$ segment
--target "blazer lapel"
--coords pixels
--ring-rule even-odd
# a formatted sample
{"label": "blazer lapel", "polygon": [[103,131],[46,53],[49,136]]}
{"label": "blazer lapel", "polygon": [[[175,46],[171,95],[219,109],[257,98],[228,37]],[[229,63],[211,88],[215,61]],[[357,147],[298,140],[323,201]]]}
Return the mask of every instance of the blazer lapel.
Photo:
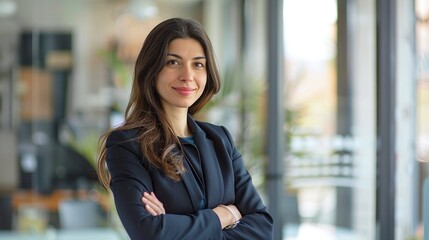
{"label": "blazer lapel", "polygon": [[224,193],[222,177],[220,169],[214,144],[211,140],[207,138],[205,133],[195,122],[191,117],[188,117],[188,123],[193,131],[194,139],[198,149],[200,155],[204,177],[206,194],[206,198],[207,206],[210,208],[217,206],[222,200],[224,198],[223,193]]}
{"label": "blazer lapel", "polygon": [[198,197],[199,196],[198,189],[198,183],[194,180],[196,179],[192,176],[192,172],[189,165],[187,161],[185,159],[184,164],[184,166],[186,170],[186,172],[182,174],[181,175],[182,180],[188,192],[192,205],[194,212],[198,211],[200,209],[199,205],[200,205]]}

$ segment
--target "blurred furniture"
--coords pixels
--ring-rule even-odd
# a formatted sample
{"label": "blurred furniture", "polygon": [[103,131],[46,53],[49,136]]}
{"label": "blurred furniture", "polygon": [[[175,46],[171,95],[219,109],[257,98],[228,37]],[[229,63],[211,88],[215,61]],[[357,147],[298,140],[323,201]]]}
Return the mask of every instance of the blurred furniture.
{"label": "blurred furniture", "polygon": [[[13,211],[17,213],[14,220],[17,224],[17,228],[23,231],[32,231],[36,229],[40,229],[42,230],[48,225],[59,227],[58,218],[58,207],[60,202],[64,200],[73,198],[74,194],[73,190],[56,190],[49,194],[42,194],[32,190],[17,190],[12,193],[12,205]],[[33,223],[37,221],[37,224]],[[35,225],[41,225],[38,227]]]}
{"label": "blurred furniture", "polygon": [[424,236],[423,239],[425,240],[429,240],[429,177],[424,181],[423,190],[423,232]]}
{"label": "blurred furniture", "polygon": [[[80,199],[96,199],[96,203],[101,207],[101,212],[102,216],[107,214],[110,210],[110,202],[109,195],[105,194],[96,194],[98,192],[78,191],[67,189],[59,189],[54,191],[50,194],[41,194],[35,191],[27,190],[19,190],[12,193],[11,202],[12,210],[18,213],[23,212],[25,217],[30,208],[36,208],[45,211],[47,215],[47,225],[59,228],[61,227],[60,218],[60,203],[77,198]],[[17,215],[16,223],[20,223],[19,215]],[[81,215],[85,217],[85,214]]]}
{"label": "blurred furniture", "polygon": [[27,191],[18,191],[13,193],[12,200],[12,204],[14,209],[18,209],[22,206],[29,205],[37,205],[51,212],[57,212],[58,208],[60,202],[66,199],[69,199],[73,197],[73,190],[57,190],[48,195],[40,194],[30,190]]}
{"label": "blurred furniture", "polygon": [[59,215],[60,227],[63,229],[89,228],[94,228],[102,226],[102,212],[101,205],[97,202],[89,200],[79,200],[71,199],[60,202],[59,209]]}
{"label": "blurred furniture", "polygon": [[[0,151],[1,155],[0,160],[0,190],[4,191],[5,190],[10,191],[15,188],[18,184],[18,169],[17,158],[18,160],[17,153],[17,141],[16,132],[12,130],[8,130],[4,129],[0,125]],[[0,104],[2,100],[0,96]],[[2,121],[0,119],[0,124]]]}
{"label": "blurred furniture", "polygon": [[19,33],[18,63],[17,74],[17,81],[20,88],[18,106],[19,122],[18,126],[19,172],[19,189],[30,189],[45,194],[50,194],[58,188],[57,184],[62,182],[61,176],[68,176],[68,169],[63,160],[66,158],[59,149],[61,145],[59,137],[62,124],[66,122],[69,79],[72,72],[72,33],[68,31],[33,31],[25,30]]}
{"label": "blurred furniture", "polygon": [[[84,192],[76,191],[69,189],[59,189],[54,191],[50,194],[41,194],[34,191],[28,190],[20,190],[13,192],[12,197],[12,205],[15,210],[24,205],[38,205],[42,207],[51,212],[58,212],[60,202],[65,200],[72,199],[77,196],[78,198],[85,199],[89,197],[89,192]],[[105,195],[99,194],[97,198],[99,203],[106,212],[110,210],[109,196]]]}
{"label": "blurred furniture", "polygon": [[38,205],[21,205],[17,211],[16,216],[16,220],[13,222],[16,222],[16,227],[13,227],[19,232],[24,233],[39,234],[44,232],[48,228],[49,222],[49,212],[44,208]]}
{"label": "blurred furniture", "polygon": [[12,228],[12,204],[11,195],[7,194],[0,194],[0,230],[11,230]]}

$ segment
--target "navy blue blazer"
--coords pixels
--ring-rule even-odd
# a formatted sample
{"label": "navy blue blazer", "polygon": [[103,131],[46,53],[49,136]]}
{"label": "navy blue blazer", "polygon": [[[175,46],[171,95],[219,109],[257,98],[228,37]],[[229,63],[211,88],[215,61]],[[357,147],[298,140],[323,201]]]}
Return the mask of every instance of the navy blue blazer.
{"label": "navy blue blazer", "polygon": [[[137,130],[116,131],[112,132],[106,141],[106,160],[111,176],[110,186],[113,193],[115,204],[122,223],[131,239],[170,240],[176,239],[185,240],[226,239],[267,240],[272,239],[273,221],[252,182],[251,177],[245,167],[240,154],[235,147],[231,136],[225,127],[196,121],[189,117],[188,122],[201,158],[205,184],[207,209],[200,209],[201,199],[201,192],[197,193],[198,185],[187,162],[183,162],[187,171],[181,175],[181,181],[173,181],[157,168],[149,165],[142,154],[139,144],[135,139],[137,135]],[[219,219],[212,209],[220,204],[234,204],[239,210],[243,217],[235,228],[222,231]],[[153,216],[145,210],[144,205],[141,201],[143,192],[153,192],[163,204],[166,211],[166,215]]]}

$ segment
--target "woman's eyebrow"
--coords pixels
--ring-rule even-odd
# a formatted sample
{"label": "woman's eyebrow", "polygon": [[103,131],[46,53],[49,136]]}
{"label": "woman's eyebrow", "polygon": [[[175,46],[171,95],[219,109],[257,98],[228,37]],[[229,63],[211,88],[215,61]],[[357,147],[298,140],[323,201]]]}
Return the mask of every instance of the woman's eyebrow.
{"label": "woman's eyebrow", "polygon": [[[171,56],[181,59],[183,59],[181,56],[173,53],[168,53],[167,56]],[[193,60],[206,59],[206,57],[204,56],[196,56],[198,57],[194,57]]]}

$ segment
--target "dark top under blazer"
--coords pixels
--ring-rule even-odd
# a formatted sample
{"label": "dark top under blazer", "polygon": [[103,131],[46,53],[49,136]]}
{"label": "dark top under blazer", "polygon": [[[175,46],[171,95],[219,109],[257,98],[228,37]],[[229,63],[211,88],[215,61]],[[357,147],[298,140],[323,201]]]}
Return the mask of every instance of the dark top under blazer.
{"label": "dark top under blazer", "polygon": [[[200,209],[200,200],[196,191],[198,187],[188,164],[184,162],[186,170],[181,181],[176,182],[167,177],[162,171],[148,164],[143,155],[137,140],[137,130],[115,131],[111,133],[107,140],[107,163],[111,176],[110,186],[114,196],[115,204],[121,220],[131,239],[169,240],[178,239],[183,240],[190,239],[194,240],[217,239],[250,239],[267,240],[272,239],[273,221],[252,183],[251,177],[245,167],[240,154],[235,147],[231,135],[224,127],[197,121],[188,116],[188,121],[197,147],[201,156],[207,195],[207,209]],[[243,217],[235,228],[228,230],[222,230],[218,216],[211,210],[220,204],[234,204],[239,210]],[[141,200],[143,192],[153,192],[163,204],[167,214],[158,216],[153,216],[146,211]]]}

